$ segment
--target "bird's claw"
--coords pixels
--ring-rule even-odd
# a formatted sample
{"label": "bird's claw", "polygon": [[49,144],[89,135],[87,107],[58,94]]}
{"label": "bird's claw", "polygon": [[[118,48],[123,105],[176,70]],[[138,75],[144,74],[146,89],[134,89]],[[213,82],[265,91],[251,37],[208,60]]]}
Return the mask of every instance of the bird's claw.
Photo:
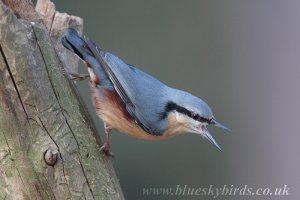
{"label": "bird's claw", "polygon": [[106,142],[105,144],[101,146],[100,151],[106,154],[106,155],[111,157],[115,157],[115,154],[110,151],[110,144],[109,146]]}
{"label": "bird's claw", "polygon": [[71,73],[67,73],[71,76],[70,80],[77,81],[85,80],[90,78],[90,75],[88,74],[81,74],[70,72]]}

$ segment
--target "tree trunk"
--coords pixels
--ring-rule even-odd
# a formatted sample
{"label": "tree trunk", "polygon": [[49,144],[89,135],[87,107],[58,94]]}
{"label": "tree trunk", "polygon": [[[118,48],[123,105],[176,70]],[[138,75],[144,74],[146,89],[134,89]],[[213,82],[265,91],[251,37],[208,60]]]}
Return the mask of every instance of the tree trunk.
{"label": "tree trunk", "polygon": [[119,183],[109,159],[98,150],[101,143],[100,138],[97,134],[88,114],[76,92],[74,85],[63,72],[77,70],[78,60],[60,46],[60,38],[64,30],[70,26],[82,32],[82,19],[55,12],[55,5],[47,0],[37,1],[37,13],[30,0],[0,0],[0,147],[0,199],[124,199]]}

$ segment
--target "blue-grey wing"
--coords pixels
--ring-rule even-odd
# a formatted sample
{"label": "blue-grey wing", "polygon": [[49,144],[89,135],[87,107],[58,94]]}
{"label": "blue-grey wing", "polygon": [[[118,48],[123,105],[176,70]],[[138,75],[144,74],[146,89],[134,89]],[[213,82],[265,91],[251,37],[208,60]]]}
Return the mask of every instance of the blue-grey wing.
{"label": "blue-grey wing", "polygon": [[165,131],[167,124],[164,122],[159,121],[161,115],[164,110],[166,99],[168,95],[166,91],[167,86],[151,76],[134,67],[127,64],[116,56],[110,53],[100,50],[90,39],[85,39],[87,44],[114,86],[114,88],[124,103],[127,110],[140,127],[150,134],[159,135]]}

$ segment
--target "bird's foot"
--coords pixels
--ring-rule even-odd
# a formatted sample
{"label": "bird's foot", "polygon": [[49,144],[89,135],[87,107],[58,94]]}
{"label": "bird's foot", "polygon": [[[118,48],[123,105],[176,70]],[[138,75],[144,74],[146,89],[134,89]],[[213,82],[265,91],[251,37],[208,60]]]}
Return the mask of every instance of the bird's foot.
{"label": "bird's foot", "polygon": [[71,73],[67,73],[72,77],[69,79],[76,81],[80,81],[85,80],[90,78],[90,75],[88,74],[81,74],[75,73],[69,72]]}
{"label": "bird's foot", "polygon": [[107,156],[114,157],[115,157],[115,154],[110,151],[110,144],[109,146],[106,142],[105,144],[101,146],[100,151],[104,152]]}

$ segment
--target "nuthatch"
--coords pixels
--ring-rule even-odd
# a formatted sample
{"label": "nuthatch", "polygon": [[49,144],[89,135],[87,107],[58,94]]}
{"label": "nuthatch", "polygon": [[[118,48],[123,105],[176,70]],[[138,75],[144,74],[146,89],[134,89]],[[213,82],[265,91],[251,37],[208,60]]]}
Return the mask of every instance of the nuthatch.
{"label": "nuthatch", "polygon": [[[68,49],[75,53],[86,63],[90,79],[93,103],[98,115],[104,122],[107,139],[105,144],[101,148],[106,154],[110,155],[110,130],[115,129],[141,139],[154,140],[162,140],[182,133],[189,132],[198,134],[206,138],[214,145],[221,150],[219,146],[207,129],[207,125],[211,125],[231,131],[227,128],[216,121],[210,108],[204,101],[194,96],[187,92],[175,89],[167,86],[153,77],[126,63],[116,56],[99,48],[93,41],[87,38],[81,38],[74,29],[68,29],[67,33],[62,39],[62,44]],[[80,75],[74,78],[80,78]]]}

